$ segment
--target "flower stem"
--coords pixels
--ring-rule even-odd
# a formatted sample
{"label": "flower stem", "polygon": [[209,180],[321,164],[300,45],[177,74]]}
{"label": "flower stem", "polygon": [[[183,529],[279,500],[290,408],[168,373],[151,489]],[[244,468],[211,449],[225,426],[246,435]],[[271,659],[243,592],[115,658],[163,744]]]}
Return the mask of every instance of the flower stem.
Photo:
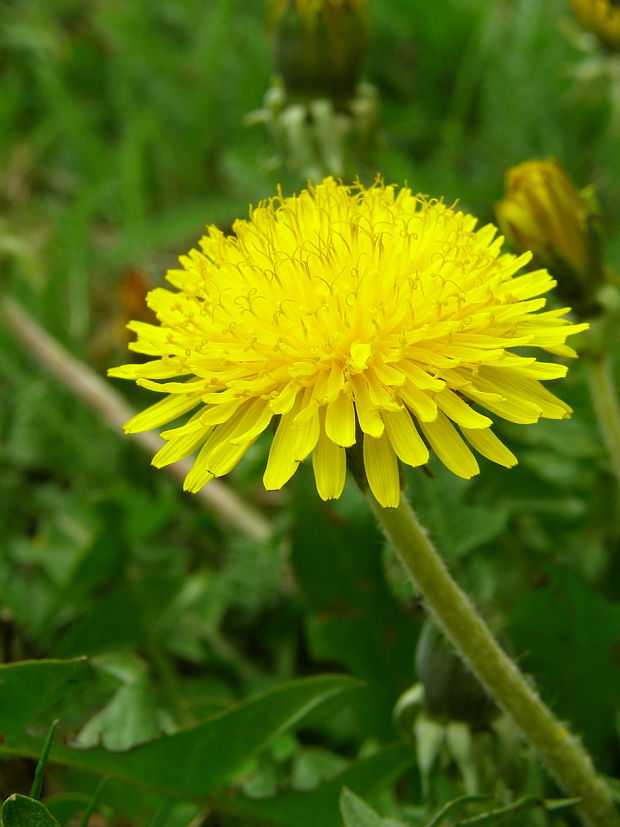
{"label": "flower stem", "polygon": [[513,662],[499,645],[465,594],[452,578],[410,505],[403,497],[398,508],[384,508],[368,493],[374,513],[386,535],[393,544],[412,579],[422,593],[436,620],[464,660],[502,709],[510,715],[534,747],[566,794],[581,799],[578,808],[583,824],[589,827],[620,827],[620,817],[603,781],[596,773],[589,755],[581,745],[553,715]]}
{"label": "flower stem", "polygon": [[598,356],[590,356],[586,361],[591,395],[595,412],[602,435],[610,457],[613,473],[620,484],[620,411],[612,374],[611,358],[609,354]]}
{"label": "flower stem", "polygon": [[[0,323],[4,323],[29,350],[36,359],[80,399],[100,415],[118,433],[123,424],[136,413],[107,381],[102,379],[84,363],[74,357],[30,316],[18,302],[9,296],[0,295]],[[232,527],[255,542],[266,542],[271,535],[271,527],[265,518],[224,483],[218,480],[213,480],[196,495],[221,516]],[[153,455],[162,446],[162,440],[153,432],[135,434],[134,440]],[[169,473],[182,481],[192,465],[186,459],[165,467]]]}

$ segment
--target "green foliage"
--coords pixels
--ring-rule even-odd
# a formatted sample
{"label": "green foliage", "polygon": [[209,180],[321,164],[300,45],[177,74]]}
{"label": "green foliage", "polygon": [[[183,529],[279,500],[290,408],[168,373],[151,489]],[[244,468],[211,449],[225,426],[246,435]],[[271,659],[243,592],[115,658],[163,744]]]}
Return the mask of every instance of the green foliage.
{"label": "green foliage", "polygon": [[[204,722],[160,738],[157,729],[144,725],[145,718],[151,711],[148,699],[121,691],[96,719],[100,725],[103,717],[107,730],[101,731],[104,749],[94,749],[93,736],[98,733],[92,719],[69,746],[56,746],[52,751],[53,760],[92,769],[135,783],[192,799],[200,799],[244,767],[247,761],[267,742],[308,716],[321,703],[355,685],[352,680],[343,676],[307,678],[272,689],[255,698],[231,707]],[[37,753],[37,742],[29,733],[36,721],[55,707],[60,697],[69,718],[75,713],[76,704],[66,692],[92,688],[93,677],[83,660],[62,662],[39,661],[29,664],[18,663],[0,667],[3,708],[15,709],[16,721],[6,730],[0,752]],[[111,744],[104,739],[107,732],[116,735]],[[151,743],[137,746],[136,736]],[[44,692],[33,692],[34,687],[42,687]]]}
{"label": "green foliage", "polygon": [[340,797],[340,808],[345,827],[402,827],[402,823],[396,822],[390,819],[383,819],[367,804],[358,796],[346,788],[344,788]]}
{"label": "green foliage", "polygon": [[366,734],[383,740],[391,738],[393,731],[390,720],[392,702],[413,680],[413,658],[418,626],[415,618],[407,615],[391,595],[382,572],[380,550],[383,541],[363,499],[351,488],[339,502],[323,504],[312,494],[313,481],[310,474],[301,473],[295,487],[292,565],[305,606],[305,619],[309,644],[313,655],[319,661],[340,663],[365,680],[365,688],[355,704]]}
{"label": "green foliage", "polygon": [[[600,766],[607,768],[616,740],[615,733],[610,727],[620,694],[620,674],[617,667],[618,647],[620,640],[620,607],[604,599],[566,567],[557,565],[548,567],[543,581],[523,597],[510,619],[509,632],[524,669],[538,676],[543,669],[545,678],[541,686],[560,717],[570,721],[578,733],[582,733],[584,740]],[[596,629],[596,645],[592,646],[591,629]]]}
{"label": "green foliage", "polygon": [[[412,826],[500,823],[531,827],[571,827],[577,820],[503,719],[480,733],[461,732],[473,752],[459,763],[446,746],[449,721],[414,727],[423,702],[416,688],[415,650],[424,610],[351,484],[339,502],[321,503],[305,466],[282,494],[266,495],[259,485],[267,448],[260,440],[226,482],[269,520],[273,536],[260,543],[242,536],[214,509],[182,494],[179,484],[154,469],[133,440],[123,437],[59,382],[2,321],[0,328],[0,700],[0,779],[3,825],[75,825],[95,807],[100,824],[157,827],[305,827]],[[0,9],[0,298],[8,291],[49,331],[98,374],[126,357],[125,322],[144,313],[144,295],[198,238],[206,222],[228,229],[251,201],[304,184],[282,165],[262,123],[246,124],[246,115],[260,109],[272,75],[264,3],[241,0],[133,0],[129,3],[79,0],[5,0]],[[593,182],[602,205],[610,267],[620,269],[618,115],[613,108],[613,74],[607,57],[580,37],[565,0],[445,0],[441,3],[374,0],[366,78],[380,89],[382,136],[365,172],[455,200],[490,221],[507,165],[554,154],[581,186]],[[462,482],[437,464],[405,474],[409,495],[453,572],[552,705],[592,750],[599,767],[612,774],[620,764],[617,723],[619,614],[618,493],[592,411],[585,372],[577,363],[556,391],[574,407],[573,420],[497,429],[520,459],[510,472],[483,462],[480,478]],[[30,784],[51,723],[61,720],[41,787]],[[465,796],[467,771],[477,762],[485,798]],[[393,724],[394,706],[402,695],[415,698],[406,726]],[[132,405],[144,405],[141,389],[123,389]],[[111,777],[95,802],[98,783]],[[473,754],[482,743],[487,760]]]}
{"label": "green foliage", "polygon": [[59,822],[54,818],[46,807],[37,800],[19,795],[12,795],[2,804],[1,817],[3,827],[60,827]]}

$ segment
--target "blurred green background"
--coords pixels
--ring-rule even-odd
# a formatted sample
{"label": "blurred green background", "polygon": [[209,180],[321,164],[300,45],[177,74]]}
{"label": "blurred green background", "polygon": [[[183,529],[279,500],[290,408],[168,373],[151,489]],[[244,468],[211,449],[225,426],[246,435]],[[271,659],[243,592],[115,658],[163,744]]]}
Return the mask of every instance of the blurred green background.
{"label": "blurred green background", "polygon": [[[306,467],[283,492],[268,496],[259,486],[267,445],[256,445],[227,482],[269,522],[268,539],[249,539],[162,472],[150,468],[148,456],[73,395],[22,342],[0,313],[0,654],[6,663],[35,660],[32,670],[11,671],[0,708],[0,793],[28,793],[43,734],[56,715],[62,719],[44,794],[59,823],[74,825],[102,774],[111,776],[91,825],[315,825],[339,827],[338,793],[345,784],[398,824],[424,825],[440,805],[466,791],[497,793],[499,803],[533,792],[558,797],[523,747],[512,763],[505,754],[511,736],[466,731],[464,747],[439,747],[428,767],[407,715],[395,726],[392,713],[399,696],[415,683],[414,651],[424,612],[351,485],[339,503],[320,503]],[[59,342],[102,377],[109,366],[128,361],[126,322],[146,316],[144,295],[213,222],[225,229],[280,183],[288,193],[304,185],[260,123],[247,124],[273,79],[265,2],[240,0],[2,0],[0,14],[0,299],[11,295]],[[380,90],[382,133],[359,175],[369,183],[377,170],[387,179],[462,204],[485,222],[491,220],[506,168],[528,158],[554,156],[581,186],[594,183],[602,206],[610,265],[620,268],[619,114],[612,106],[614,61],[577,27],[564,0],[440,0],[373,0],[371,38],[364,76]],[[480,477],[465,483],[432,463],[433,479],[418,471],[408,474],[410,496],[454,571],[560,717],[571,721],[604,772],[616,776],[620,767],[616,714],[620,690],[620,603],[617,492],[593,417],[583,368],[577,363],[556,391],[576,409],[573,420],[499,429],[519,457],[520,465],[510,472],[485,462]],[[503,822],[522,825],[573,825],[571,813],[548,814],[538,807]],[[189,741],[148,753],[148,741],[189,726]],[[114,383],[135,408],[151,403],[148,392]],[[230,715],[209,734],[195,725],[217,712]],[[356,683],[316,677],[324,672],[352,675]],[[250,712],[232,704],[258,696]],[[475,750],[493,758],[482,770]]]}

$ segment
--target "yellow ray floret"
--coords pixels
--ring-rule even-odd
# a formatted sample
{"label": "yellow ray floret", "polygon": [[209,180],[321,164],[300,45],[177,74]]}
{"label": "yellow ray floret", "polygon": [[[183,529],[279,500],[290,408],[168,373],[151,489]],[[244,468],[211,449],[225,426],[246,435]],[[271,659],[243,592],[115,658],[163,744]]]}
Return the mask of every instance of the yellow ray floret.
{"label": "yellow ray floret", "polygon": [[474,452],[510,468],[517,460],[490,429],[493,414],[520,424],[570,416],[570,408],[540,384],[565,374],[564,366],[511,352],[510,347],[533,347],[568,356],[574,353],[564,340],[586,326],[568,323],[565,309],[540,312],[554,281],[544,269],[516,275],[531,257],[501,253],[501,240],[490,225],[477,230],[475,219],[433,200],[378,182],[370,188],[348,187],[328,179],[293,196],[266,201],[234,225],[232,236],[210,226],[198,249],[181,258],[182,268],[167,273],[174,290],[156,289],[147,298],[160,324],[131,323],[137,337],[131,348],[152,358],[149,362],[112,369],[109,373],[165,394],[164,398],[126,423],[128,433],[159,427],[193,411],[188,421],[161,434],[167,442],[153,460],[158,467],[198,451],[184,487],[195,492],[211,479],[229,472],[273,420],[274,430],[263,483],[271,490],[284,486],[304,459],[311,455],[318,491],[325,500],[339,496],[345,483],[346,450],[358,445],[371,491],[384,507],[399,504],[399,461],[415,467],[427,463],[430,449],[454,473],[467,479],[479,471]]}

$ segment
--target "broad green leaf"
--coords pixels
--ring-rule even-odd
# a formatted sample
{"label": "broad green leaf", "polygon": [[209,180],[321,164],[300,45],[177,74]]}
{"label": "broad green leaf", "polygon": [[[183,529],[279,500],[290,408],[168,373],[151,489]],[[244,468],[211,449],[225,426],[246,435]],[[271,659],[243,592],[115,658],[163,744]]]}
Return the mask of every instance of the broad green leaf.
{"label": "broad green leaf", "polygon": [[[51,721],[62,706],[70,702],[73,693],[84,686],[92,676],[86,657],[66,661],[58,660],[24,661],[0,666],[0,709],[2,713],[0,720],[0,734],[4,739],[6,748],[23,741],[25,730],[40,727],[47,730]],[[35,757],[40,753],[37,749]]]}
{"label": "broad green leaf", "polygon": [[3,827],[60,827],[59,823],[50,813],[42,803],[34,799],[20,795],[12,795],[3,804],[1,813]]}
{"label": "broad green leaf", "polygon": [[[343,676],[319,676],[287,683],[229,708],[199,724],[123,753],[111,753],[102,749],[78,750],[59,745],[53,747],[51,755],[53,761],[104,773],[119,780],[146,786],[171,795],[196,800],[205,797],[211,790],[227,781],[247,764],[248,759],[276,736],[299,723],[324,702],[359,685],[351,678]],[[41,742],[24,733],[29,721],[23,720],[23,726],[10,744],[0,745],[0,751],[29,755],[37,754]]]}
{"label": "broad green leaf", "polygon": [[533,675],[543,695],[547,697],[557,715],[570,722],[571,728],[583,738],[600,768],[604,770],[610,767],[611,751],[615,747],[614,712],[620,697],[620,671],[617,666],[617,654],[620,643],[620,606],[606,601],[566,566],[555,565],[547,568],[545,584],[526,595],[511,616],[507,630],[524,669]]}
{"label": "broad green leaf", "polygon": [[312,653],[317,660],[343,663],[354,675],[366,681],[366,686],[354,702],[365,733],[385,741],[394,736],[391,715],[395,701],[414,680],[413,656],[418,630],[417,619],[407,616],[396,602],[387,585],[383,569],[381,552],[383,541],[366,504],[352,491],[346,491],[342,501],[326,504],[317,498],[308,469],[299,469],[295,504],[295,530],[293,539],[292,560],[298,583],[307,608],[306,627]]}
{"label": "broad green leaf", "polygon": [[343,827],[339,809],[339,798],[344,785],[363,797],[369,797],[395,782],[415,761],[413,751],[399,744],[387,747],[367,758],[361,759],[314,790],[306,792],[286,791],[268,800],[255,801],[230,793],[226,799],[226,808],[238,815],[263,823],[280,827],[318,827]]}

